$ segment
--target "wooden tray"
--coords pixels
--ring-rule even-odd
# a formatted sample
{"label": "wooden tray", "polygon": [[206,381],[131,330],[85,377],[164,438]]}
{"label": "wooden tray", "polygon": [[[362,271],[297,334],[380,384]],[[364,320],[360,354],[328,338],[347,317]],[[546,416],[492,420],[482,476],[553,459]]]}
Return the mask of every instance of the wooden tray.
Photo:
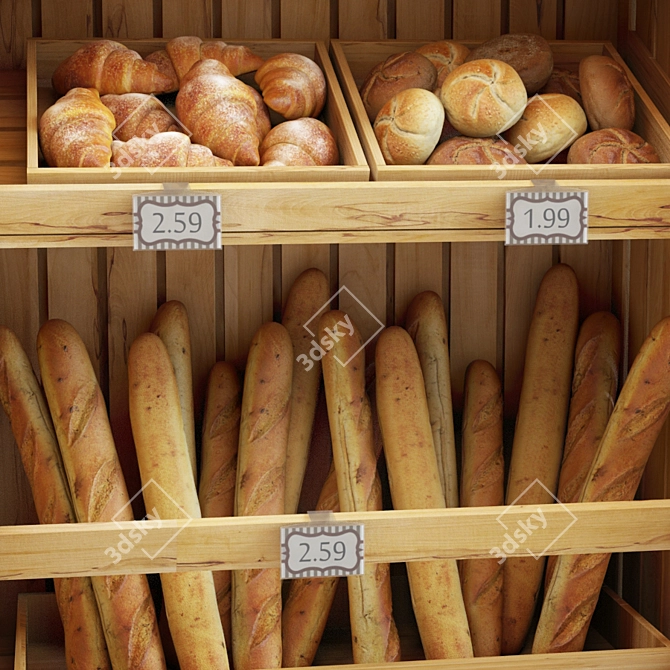
{"label": "wooden tray", "polygon": [[[397,53],[414,50],[425,43],[424,41],[400,41],[392,40],[368,42],[333,40],[331,44],[331,54],[371,169],[373,180],[415,181],[420,180],[497,180],[500,174],[491,166],[394,166],[386,164],[364,108],[359,89],[369,72],[376,64]],[[633,130],[643,137],[656,148],[663,163],[643,165],[537,165],[531,166],[517,165],[506,168],[505,180],[549,179],[643,179],[670,178],[670,127],[610,42],[591,41],[587,42],[565,41],[552,41],[551,46],[556,66],[577,71],[579,61],[588,55],[601,54],[612,57],[624,67],[635,91],[636,109],[636,122]],[[480,43],[463,41],[470,49]]]}
{"label": "wooden tray", "polygon": [[[46,166],[40,154],[37,129],[38,121],[45,109],[59,98],[52,87],[51,80],[54,71],[61,62],[83,45],[93,40],[59,40],[29,39],[27,49],[27,178],[28,184],[54,183],[225,182],[369,181],[369,169],[326,49],[324,42],[281,40],[238,41],[233,43],[247,45],[256,53],[266,59],[273,55],[286,52],[297,52],[312,59],[323,69],[329,93],[321,119],[332,129],[338,143],[342,165],[317,167],[255,167],[239,166],[228,168],[159,168],[149,171],[144,168],[123,168],[117,171],[110,168],[53,168]],[[165,46],[167,39],[148,39],[144,40],[124,40],[121,42],[144,56]],[[253,85],[253,75],[244,75],[245,82]]]}

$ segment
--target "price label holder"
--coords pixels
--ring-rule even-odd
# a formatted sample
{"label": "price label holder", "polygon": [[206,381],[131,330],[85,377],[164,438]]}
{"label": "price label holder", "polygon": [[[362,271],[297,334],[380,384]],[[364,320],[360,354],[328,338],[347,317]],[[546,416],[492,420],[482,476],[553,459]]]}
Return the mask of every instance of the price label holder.
{"label": "price label holder", "polygon": [[560,190],[554,180],[533,180],[533,189],[506,192],[506,220],[505,245],[588,244],[588,191],[570,191]]}
{"label": "price label holder", "polygon": [[218,194],[191,191],[187,183],[163,184],[163,191],[138,195],[133,195],[133,250],[168,250],[221,249],[221,200]]}
{"label": "price label holder", "polygon": [[311,522],[307,525],[287,526],[281,528],[281,579],[358,575],[364,574],[364,528],[363,524],[349,525],[335,525],[332,512],[309,512]]}

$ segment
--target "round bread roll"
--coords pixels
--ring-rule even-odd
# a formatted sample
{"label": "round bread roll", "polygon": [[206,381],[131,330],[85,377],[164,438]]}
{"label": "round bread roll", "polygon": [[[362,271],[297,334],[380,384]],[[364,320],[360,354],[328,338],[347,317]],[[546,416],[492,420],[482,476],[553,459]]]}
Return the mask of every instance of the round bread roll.
{"label": "round bread roll", "polygon": [[514,68],[521,78],[529,95],[536,93],[546,84],[552,72],[553,66],[553,57],[551,49],[547,41],[539,35],[521,33],[503,35],[485,42],[470,52],[465,62],[483,59],[493,59],[502,61]]}
{"label": "round bread roll", "polygon": [[583,106],[579,77],[578,73],[566,69],[554,68],[548,81],[539,93],[559,93],[570,96]]}
{"label": "round bread roll", "polygon": [[422,165],[431,154],[437,144],[442,130],[445,112],[443,106],[437,96],[430,91],[419,88],[403,90],[393,97],[384,105],[376,119],[374,126],[374,131],[386,163],[392,165]]}
{"label": "round bread roll", "polygon": [[265,137],[260,147],[261,165],[270,166],[313,166],[334,165],[339,163],[339,154],[336,141],[328,126],[316,119],[308,117],[283,122],[274,127]]}
{"label": "round bread roll", "polygon": [[437,77],[437,72],[432,62],[417,52],[404,52],[391,56],[381,63],[377,64],[370,73],[361,88],[361,96],[370,121],[374,122],[380,110],[393,96],[402,91],[412,88],[421,88],[434,91]]}
{"label": "round bread roll", "polygon": [[503,132],[515,124],[522,114],[527,102],[526,90],[521,79],[512,67],[501,61],[488,59],[468,62],[458,67],[446,76],[440,94],[449,121],[461,134],[473,137],[490,137]]}
{"label": "round bread roll", "polygon": [[440,144],[428,159],[426,165],[485,165],[502,164],[507,165],[526,164],[525,160],[517,150],[505,140],[498,138],[472,138],[460,136],[448,140]]}
{"label": "round bread roll", "polygon": [[540,162],[552,157],[570,145],[587,131],[587,121],[583,109],[572,97],[562,94],[552,93],[535,96],[531,99],[518,122],[504,134],[506,140],[516,147],[524,155],[527,162],[532,164]]}
{"label": "round bread roll", "polygon": [[623,67],[610,57],[594,55],[582,59],[579,68],[579,76],[584,108],[592,131],[609,128],[619,128],[632,130],[635,119],[635,101],[633,89]]}
{"label": "round bread roll", "polygon": [[586,134],[573,144],[568,154],[568,164],[624,164],[659,163],[660,159],[654,148],[638,135],[628,130],[613,128],[609,129],[603,129]]}
{"label": "round bread roll", "polygon": [[448,74],[456,68],[464,63],[470,51],[467,47],[457,42],[450,40],[443,40],[424,45],[416,50],[416,52],[426,57],[435,66],[437,73],[437,78],[435,89],[438,95],[444,80]]}

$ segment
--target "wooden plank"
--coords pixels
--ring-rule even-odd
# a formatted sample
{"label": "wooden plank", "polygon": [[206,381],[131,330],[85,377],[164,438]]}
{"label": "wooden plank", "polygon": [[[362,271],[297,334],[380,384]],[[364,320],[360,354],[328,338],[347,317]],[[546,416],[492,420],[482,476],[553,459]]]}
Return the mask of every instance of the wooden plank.
{"label": "wooden plank", "polygon": [[396,0],[396,38],[429,41],[442,40],[445,36],[445,2],[441,0],[423,0],[419,2],[412,0]]}
{"label": "wooden plank", "polygon": [[[635,7],[636,12],[635,19],[635,31],[638,37],[645,45],[653,57],[656,57],[657,35],[657,31],[660,27],[657,21],[658,5],[658,0],[636,0]],[[661,5],[668,4],[661,1]]]}
{"label": "wooden plank", "polygon": [[25,39],[32,36],[32,0],[14,0],[10,2],[0,3],[0,22],[2,39],[0,43],[0,70],[8,69],[25,68],[26,62]]}
{"label": "wooden plank", "polygon": [[140,39],[154,36],[154,5],[153,0],[102,0],[102,24],[104,37],[111,39]]}
{"label": "wooden plank", "polygon": [[42,38],[67,39],[89,38],[94,36],[93,0],[68,0],[65,12],[62,1],[56,0],[41,0]]}
{"label": "wooden plank", "polygon": [[486,40],[501,34],[501,0],[453,0],[453,31],[454,39]]}
{"label": "wooden plank", "polygon": [[281,248],[281,281],[282,307],[285,305],[291,286],[300,273],[310,268],[316,268],[322,271],[329,280],[331,272],[330,261],[330,246],[323,244],[299,245],[286,245]]}
{"label": "wooden plank", "polygon": [[667,75],[670,75],[670,4],[661,0],[658,4],[657,11],[657,18],[655,23],[656,29],[656,57],[660,66]]}
{"label": "wooden plank", "polygon": [[616,44],[617,36],[618,3],[608,0],[590,0],[586,2],[582,0],[565,0],[565,17],[564,21],[565,31],[565,40],[609,40]]}
{"label": "wooden plank", "polygon": [[281,38],[286,39],[303,39],[328,41],[331,36],[331,5],[330,0],[281,0]]}
{"label": "wooden plank", "polygon": [[388,13],[389,9],[388,4],[389,0],[339,0],[339,39],[358,40],[371,40],[384,39],[388,37],[389,21]]}
{"label": "wooden plank", "polygon": [[394,280],[394,290],[395,324],[400,325],[404,323],[405,315],[409,304],[418,293],[430,290],[435,292],[444,298],[443,291],[443,245],[438,243],[422,243],[416,244],[402,243],[395,245]]}
{"label": "wooden plank", "polygon": [[162,0],[163,37],[169,38],[184,35],[195,35],[201,37],[212,37],[213,31],[213,13],[212,0],[190,0],[186,3],[182,0]]}
{"label": "wooden plank", "polygon": [[557,33],[557,0],[510,0],[509,11],[509,32],[514,33],[532,33],[541,35],[550,40],[556,39]]}
{"label": "wooden plank", "polygon": [[225,0],[222,11],[222,38],[227,39],[268,39],[274,36],[273,26],[273,0]]}
{"label": "wooden plank", "polygon": [[2,142],[2,148],[1,153],[3,161],[8,161],[10,165],[26,165],[26,152],[27,132],[23,129],[19,130],[4,130],[0,131],[0,142]]}

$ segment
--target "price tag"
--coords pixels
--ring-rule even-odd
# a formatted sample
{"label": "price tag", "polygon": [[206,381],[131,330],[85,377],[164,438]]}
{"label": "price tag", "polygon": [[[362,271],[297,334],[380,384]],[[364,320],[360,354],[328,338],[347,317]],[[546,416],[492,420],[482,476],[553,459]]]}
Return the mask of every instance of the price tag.
{"label": "price tag", "polygon": [[170,194],[166,192],[133,196],[133,234],[135,250],[213,249],[221,249],[221,210],[220,195],[201,193]]}
{"label": "price tag", "polygon": [[530,190],[507,192],[506,219],[506,245],[573,244],[586,244],[588,240],[588,192],[584,191],[569,192],[561,191]]}
{"label": "price tag", "polygon": [[364,525],[334,526],[306,526],[289,526],[281,528],[281,579],[355,575],[364,574]]}

